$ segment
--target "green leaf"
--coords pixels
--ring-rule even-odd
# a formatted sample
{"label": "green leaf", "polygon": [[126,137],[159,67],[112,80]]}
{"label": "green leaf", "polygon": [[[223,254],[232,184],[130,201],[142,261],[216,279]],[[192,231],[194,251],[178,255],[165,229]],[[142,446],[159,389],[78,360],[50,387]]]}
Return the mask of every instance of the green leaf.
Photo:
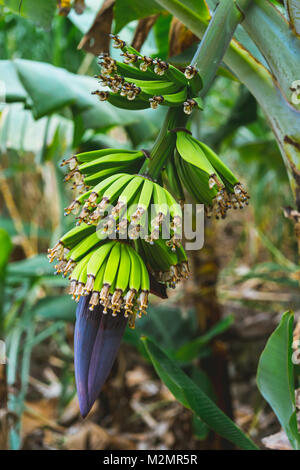
{"label": "green leaf", "polygon": [[50,28],[55,13],[56,7],[56,0],[4,0],[3,4],[13,12],[17,13],[31,20],[46,29]]}
{"label": "green leaf", "polygon": [[237,427],[233,421],[228,418],[208,396],[179,368],[175,362],[171,359],[152,341],[143,336],[142,341],[157,373],[165,384],[173,394],[178,401],[184,406],[190,409],[210,428],[220,435],[241,448],[247,450],[256,450],[258,449],[251,439],[244,434],[241,429]]}
{"label": "green leaf", "polygon": [[117,0],[114,7],[115,29],[115,33],[117,33],[125,26],[130,22],[137,19],[144,18],[148,16],[162,12],[164,9],[153,0],[144,0],[139,2],[130,0]]}
{"label": "green leaf", "polygon": [[8,274],[12,276],[35,277],[39,277],[47,275],[53,274],[53,268],[47,259],[45,255],[39,255],[20,261],[15,262],[9,264],[8,269]]}
{"label": "green leaf", "polygon": [[61,320],[73,322],[75,319],[76,304],[69,295],[62,295],[60,296],[46,297],[38,301],[34,308],[33,312],[35,317],[43,319],[52,320]]}
{"label": "green leaf", "polygon": [[210,18],[210,14],[208,6],[206,0],[181,0],[181,3],[190,9],[201,17],[203,21],[208,21]]}
{"label": "green leaf", "polygon": [[5,230],[0,228],[0,244],[1,248],[0,253],[0,280],[4,273],[4,270],[8,262],[12,249],[12,243],[9,235]]}
{"label": "green leaf", "polygon": [[74,105],[76,109],[82,111],[95,105],[95,99],[90,95],[90,91],[95,88],[95,81],[90,77],[80,77],[70,73],[63,69],[50,64],[21,59],[18,59],[14,61],[20,79],[24,87],[32,99],[33,105],[33,114],[36,119],[51,113],[69,105]]}
{"label": "green leaf", "polygon": [[0,76],[5,85],[5,102],[18,102],[20,101],[25,102],[28,98],[28,94],[26,91],[19,78],[13,62],[8,60],[2,60],[0,63]]}
{"label": "green leaf", "polygon": [[214,337],[222,333],[229,328],[232,324],[234,320],[233,314],[221,320],[205,334],[191,341],[186,343],[180,348],[175,352],[175,359],[182,361],[190,361],[196,358],[203,347],[207,345]]}
{"label": "green leaf", "polygon": [[279,325],[270,337],[260,358],[258,367],[257,378],[258,388],[263,396],[273,409],[281,425],[284,429],[294,449],[300,449],[300,436],[297,430],[294,383],[294,376],[293,365],[291,357],[293,352],[292,346],[293,336],[293,323],[294,317],[292,311],[287,311],[282,317]]}
{"label": "green leaf", "polygon": [[286,7],[289,17],[291,25],[298,35],[300,35],[300,7],[299,0],[285,0],[285,3]]}

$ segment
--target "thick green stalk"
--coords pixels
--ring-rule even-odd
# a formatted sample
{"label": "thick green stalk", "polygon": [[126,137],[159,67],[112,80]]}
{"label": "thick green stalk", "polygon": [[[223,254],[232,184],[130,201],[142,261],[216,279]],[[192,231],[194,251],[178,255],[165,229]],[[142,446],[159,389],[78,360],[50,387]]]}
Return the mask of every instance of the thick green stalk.
{"label": "thick green stalk", "polygon": [[139,173],[146,176],[150,177],[155,180],[157,179],[166,160],[174,150],[176,142],[176,136],[172,129],[179,127],[184,127],[187,121],[188,117],[181,109],[174,107],[176,108],[169,108],[162,127],[155,142],[150,154],[150,158],[146,160]]}
{"label": "thick green stalk", "polygon": [[240,4],[238,8],[235,0],[228,0],[219,2],[211,20],[199,45],[199,48],[191,64],[196,66],[203,81],[203,87],[199,95],[204,96],[208,90],[217,72],[236,29],[238,25],[244,18],[244,13],[253,0],[240,0]]}
{"label": "thick green stalk", "polygon": [[278,84],[286,99],[295,107],[300,109],[300,104],[293,102],[292,97],[293,95],[291,90],[292,84],[295,80],[300,80],[300,38],[295,35],[288,23],[275,6],[264,0],[254,0],[254,6],[248,11],[242,26],[247,32],[265,58]]}

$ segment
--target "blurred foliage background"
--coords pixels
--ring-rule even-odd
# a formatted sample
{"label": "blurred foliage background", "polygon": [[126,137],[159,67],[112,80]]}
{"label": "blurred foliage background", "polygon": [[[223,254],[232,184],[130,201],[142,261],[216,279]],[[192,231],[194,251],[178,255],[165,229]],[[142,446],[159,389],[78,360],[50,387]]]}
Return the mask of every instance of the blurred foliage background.
{"label": "blurred foliage background", "polygon": [[[75,305],[66,293],[67,281],[53,276],[53,270],[45,256],[47,248],[67,229],[71,221],[62,216],[71,196],[70,189],[63,182],[63,172],[58,163],[75,151],[108,147],[151,148],[165,113],[151,110],[132,112],[114,109],[109,103],[100,103],[89,93],[96,88],[97,58],[77,46],[90,29],[103,3],[99,0],[88,0],[83,14],[78,14],[73,8],[67,16],[57,14],[56,1],[40,2],[33,15],[29,0],[19,9],[19,1],[2,1],[0,5],[0,93],[4,98],[0,106],[0,337],[6,341],[7,365],[2,371],[6,385],[0,389],[0,403],[4,409],[8,402],[8,417],[1,427],[3,448],[9,430],[9,447],[28,449],[58,448],[127,449],[141,448],[174,449],[228,448],[229,444],[209,431],[205,424],[177,402],[167,388],[160,383],[147,358],[139,339],[142,333],[152,338],[171,354],[200,388],[212,398],[262,447],[261,438],[279,430],[278,420],[257,391],[255,380],[258,358],[281,313],[289,308],[299,311],[299,274],[297,246],[291,222],[283,216],[283,208],[294,204],[283,162],[273,136],[253,98],[237,81],[219,76],[205,100],[205,111],[194,113],[191,126],[196,135],[215,148],[240,177],[252,196],[248,210],[234,213],[224,221],[211,222],[207,225],[205,248],[198,253],[189,253],[195,275],[165,301],[154,299],[148,317],[139,321],[135,331],[126,331],[124,342],[109,380],[89,418],[84,422],[80,419],[75,390],[73,363],[73,332]],[[194,48],[187,32],[181,45],[171,40],[175,26],[170,15],[160,15],[141,44],[143,54],[162,57],[175,56],[173,62],[181,65],[188,62]],[[139,21],[125,21],[119,35],[130,42],[133,38]]]}

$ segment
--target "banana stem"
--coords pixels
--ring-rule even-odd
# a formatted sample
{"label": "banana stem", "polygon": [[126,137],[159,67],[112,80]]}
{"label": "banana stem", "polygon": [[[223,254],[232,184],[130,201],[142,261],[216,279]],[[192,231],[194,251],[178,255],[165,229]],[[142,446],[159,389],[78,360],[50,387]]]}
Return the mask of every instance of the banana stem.
{"label": "banana stem", "polygon": [[192,66],[196,66],[202,79],[203,87],[199,93],[202,97],[206,94],[214,79],[232,38],[239,23],[243,21],[244,17],[244,13],[253,0],[240,0],[238,5],[235,0],[221,0],[217,5],[211,20],[200,43],[195,55],[191,63]]}
{"label": "banana stem", "polygon": [[156,181],[166,160],[174,151],[176,140],[176,136],[171,130],[177,127],[185,127],[188,117],[181,109],[175,108],[169,108],[161,129],[157,137],[150,155],[149,159],[145,161],[139,173]]}

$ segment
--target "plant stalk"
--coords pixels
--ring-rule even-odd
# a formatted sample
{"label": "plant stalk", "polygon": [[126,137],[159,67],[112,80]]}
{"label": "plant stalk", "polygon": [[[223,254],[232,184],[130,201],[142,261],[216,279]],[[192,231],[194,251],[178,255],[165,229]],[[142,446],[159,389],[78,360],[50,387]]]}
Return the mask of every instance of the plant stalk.
{"label": "plant stalk", "polygon": [[196,66],[202,79],[203,87],[200,92],[200,96],[204,96],[207,92],[213,81],[236,29],[239,23],[243,21],[244,17],[244,13],[253,0],[240,0],[238,8],[235,0],[221,0],[217,5],[211,20],[200,43],[197,51],[192,61],[191,65]]}
{"label": "plant stalk", "polygon": [[156,181],[168,157],[173,153],[176,142],[176,134],[171,130],[177,127],[185,127],[188,117],[181,109],[175,107],[173,108],[169,108],[163,124],[151,151],[149,159],[145,161],[139,173]]}

